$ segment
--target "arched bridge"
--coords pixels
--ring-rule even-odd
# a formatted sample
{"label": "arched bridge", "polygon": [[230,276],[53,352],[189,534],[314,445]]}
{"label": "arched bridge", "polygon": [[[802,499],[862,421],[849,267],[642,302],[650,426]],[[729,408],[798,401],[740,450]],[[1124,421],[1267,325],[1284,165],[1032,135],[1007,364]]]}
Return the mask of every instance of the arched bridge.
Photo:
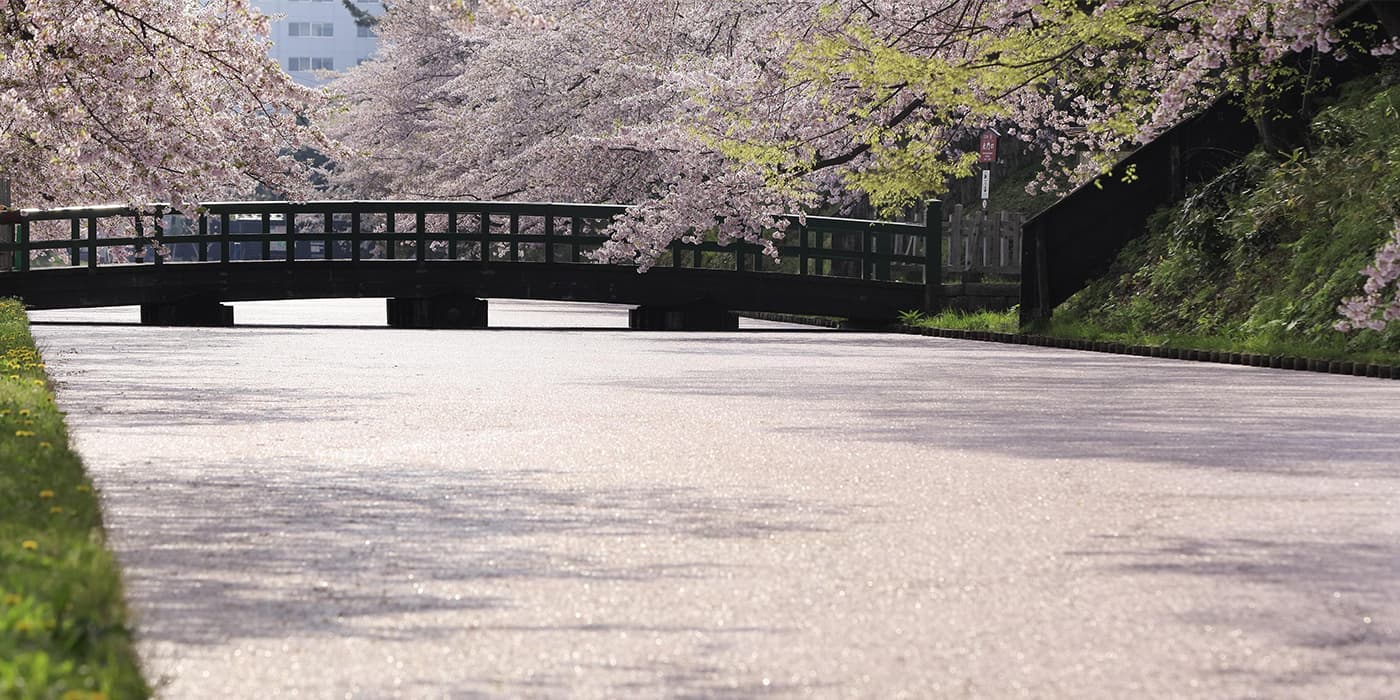
{"label": "arched bridge", "polygon": [[938,202],[930,203],[928,225],[818,217],[791,218],[777,262],[749,243],[673,243],[655,267],[641,275],[634,266],[596,263],[588,255],[608,239],[599,232],[627,207],[612,205],[436,201],[212,202],[193,218],[152,208],[96,207],[1,212],[0,295],[18,297],[33,309],[141,304],[143,322],[180,325],[219,325],[233,322],[231,309],[220,302],[312,298],[387,297],[391,326],[465,327],[486,325],[486,297],[633,303],[633,328],[729,328],[737,311],[764,311],[890,321],[902,311],[940,307],[942,246]]}

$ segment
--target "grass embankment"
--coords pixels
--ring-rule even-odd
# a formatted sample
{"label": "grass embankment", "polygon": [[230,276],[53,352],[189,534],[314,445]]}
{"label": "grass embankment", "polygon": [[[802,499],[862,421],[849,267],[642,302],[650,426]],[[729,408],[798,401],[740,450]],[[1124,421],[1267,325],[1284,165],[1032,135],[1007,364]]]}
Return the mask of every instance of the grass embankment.
{"label": "grass embankment", "polygon": [[118,568],[105,543],[97,499],[76,454],[70,450],[63,416],[55,406],[45,370],[32,339],[22,307],[12,300],[0,300],[0,698],[77,700],[145,698],[151,694],[139,671],[126,616]]}
{"label": "grass embankment", "polygon": [[[1151,220],[1148,233],[1127,246],[1107,274],[1057,308],[1051,324],[1034,330],[1045,335],[1122,343],[1400,365],[1400,323],[1382,332],[1342,333],[1334,329],[1340,300],[1360,293],[1364,279],[1359,273],[1390,234],[1400,213],[1400,70],[1392,69],[1342,86],[1335,102],[1312,120],[1309,145],[1284,159],[1260,150]],[[936,327],[1015,332],[1015,314],[944,314],[919,323]]]}
{"label": "grass embankment", "polygon": [[[1271,356],[1400,366],[1400,353],[1381,350],[1357,351],[1349,349],[1343,338],[1332,342],[1312,342],[1260,337],[1240,338],[1216,335],[1169,334],[1141,334],[1106,329],[1084,321],[1068,321],[1056,319],[1045,325],[1031,330],[1034,335],[1128,345],[1253,354]],[[1023,332],[1018,326],[1018,311],[1003,312],[984,311],[972,313],[948,311],[936,315],[905,319],[908,326],[1014,334]]]}

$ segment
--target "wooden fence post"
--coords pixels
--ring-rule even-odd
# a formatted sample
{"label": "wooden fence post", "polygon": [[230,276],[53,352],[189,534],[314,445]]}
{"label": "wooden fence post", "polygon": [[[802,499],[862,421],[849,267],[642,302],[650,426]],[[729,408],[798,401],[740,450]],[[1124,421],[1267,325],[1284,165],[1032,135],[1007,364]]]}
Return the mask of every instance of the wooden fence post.
{"label": "wooden fence post", "polygon": [[943,265],[942,202],[938,200],[930,200],[926,203],[925,218],[925,255],[924,274],[925,288],[924,309],[925,313],[935,313],[941,309],[943,304],[942,291]]}
{"label": "wooden fence post", "polygon": [[962,239],[963,225],[963,206],[960,204],[953,207],[949,222],[947,239],[948,257],[944,264],[950,269],[960,269],[964,262],[964,248]]}

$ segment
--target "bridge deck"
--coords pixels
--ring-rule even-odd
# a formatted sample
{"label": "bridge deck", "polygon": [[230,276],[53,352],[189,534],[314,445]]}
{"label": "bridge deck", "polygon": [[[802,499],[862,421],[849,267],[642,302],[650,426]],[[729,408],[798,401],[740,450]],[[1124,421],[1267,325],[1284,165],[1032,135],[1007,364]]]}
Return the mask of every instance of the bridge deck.
{"label": "bridge deck", "polygon": [[536,263],[493,263],[489,266],[455,261],[300,261],[291,263],[263,262],[144,265],[105,265],[98,268],[57,268],[25,274],[0,274],[0,296],[20,296],[30,308],[42,309],[168,303],[194,298],[222,301],[253,301],[315,298],[428,297],[452,293],[479,297],[601,302],[671,306],[703,300],[737,311],[765,311],[830,315],[857,318],[892,318],[901,311],[922,308],[924,285],[773,273],[744,273],[724,270],[656,268],[642,275],[628,267],[604,265],[549,266]]}

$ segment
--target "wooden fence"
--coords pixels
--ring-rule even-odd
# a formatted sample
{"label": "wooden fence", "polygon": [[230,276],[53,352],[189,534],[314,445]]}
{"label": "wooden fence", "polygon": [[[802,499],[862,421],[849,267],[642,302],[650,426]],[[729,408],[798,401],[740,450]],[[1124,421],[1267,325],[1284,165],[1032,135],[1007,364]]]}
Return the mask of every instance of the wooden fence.
{"label": "wooden fence", "polygon": [[[988,213],[978,209],[966,209],[961,205],[956,205],[946,212],[942,227],[944,243],[943,267],[945,274],[959,275],[975,280],[985,276],[1003,277],[1010,281],[1018,281],[1021,273],[1022,239],[1021,228],[1025,218],[1021,213],[1004,211]],[[900,236],[896,242],[897,252],[907,255],[919,254],[920,238]]]}
{"label": "wooden fence", "polygon": [[1004,211],[990,214],[979,209],[964,210],[963,205],[955,205],[948,214],[943,230],[948,252],[944,259],[945,271],[980,274],[1019,279],[1021,271],[1022,237],[1021,229],[1024,218],[1021,214]]}

